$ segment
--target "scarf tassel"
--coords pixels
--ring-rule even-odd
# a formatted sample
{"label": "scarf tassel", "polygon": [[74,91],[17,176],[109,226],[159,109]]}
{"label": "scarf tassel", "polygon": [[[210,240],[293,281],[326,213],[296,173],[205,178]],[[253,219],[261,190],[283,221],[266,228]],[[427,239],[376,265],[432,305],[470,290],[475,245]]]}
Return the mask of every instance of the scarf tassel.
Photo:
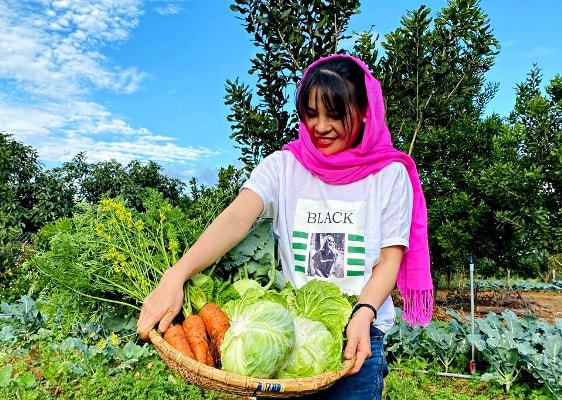
{"label": "scarf tassel", "polygon": [[422,325],[427,326],[431,319],[433,311],[433,290],[413,290],[407,289],[403,291],[401,290],[403,298],[403,309],[402,318],[412,326]]}

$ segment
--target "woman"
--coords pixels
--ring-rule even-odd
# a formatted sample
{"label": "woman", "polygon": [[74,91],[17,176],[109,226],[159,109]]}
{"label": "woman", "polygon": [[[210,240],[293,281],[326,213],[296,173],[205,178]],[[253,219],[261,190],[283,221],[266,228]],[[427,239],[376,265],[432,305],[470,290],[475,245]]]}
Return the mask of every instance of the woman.
{"label": "woman", "polygon": [[356,360],[348,376],[315,397],[323,399],[380,399],[383,379],[388,370],[382,346],[384,333],[393,326],[395,314],[390,295],[396,283],[404,296],[404,317],[412,323],[428,323],[432,312],[432,286],[430,274],[425,202],[414,162],[409,156],[394,149],[384,119],[384,104],[379,83],[360,60],[346,55],[334,55],[316,61],[307,70],[299,86],[297,97],[297,109],[300,119],[299,138],[264,159],[254,170],[236,198],[207,229],[176,265],[166,272],[158,286],[145,300],[138,323],[138,332],[144,339],[157,322],[160,331],[165,331],[181,308],[184,282],[214,262],[243,238],[257,217],[272,218],[275,232],[279,237],[279,253],[284,277],[298,288],[314,277],[307,274],[307,266],[315,261],[307,249],[314,235],[332,234],[342,238],[345,247],[341,275],[322,273],[322,278],[337,284],[344,293],[360,295],[346,329],[345,358]]}

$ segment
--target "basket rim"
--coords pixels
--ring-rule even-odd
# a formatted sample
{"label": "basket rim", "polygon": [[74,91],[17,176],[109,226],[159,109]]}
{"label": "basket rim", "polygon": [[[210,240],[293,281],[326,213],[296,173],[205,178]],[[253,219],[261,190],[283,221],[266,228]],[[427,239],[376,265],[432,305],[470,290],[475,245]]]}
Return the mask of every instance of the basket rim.
{"label": "basket rim", "polygon": [[[257,378],[236,374],[209,366],[185,355],[175,349],[164,340],[160,332],[153,329],[149,332],[149,338],[152,343],[159,351],[161,358],[167,357],[180,365],[180,366],[189,370],[208,379],[216,381],[226,385],[235,386],[246,389],[262,390],[263,387],[279,385],[283,387],[302,387],[303,384],[307,386],[312,385],[312,390],[320,390],[327,387],[337,380],[345,376],[351,369],[355,363],[356,357],[344,361],[342,367],[336,371],[330,371],[317,375],[300,378],[284,378],[280,379],[270,378]],[[293,392],[290,390],[282,390],[286,393]],[[236,382],[242,385],[234,384]]]}

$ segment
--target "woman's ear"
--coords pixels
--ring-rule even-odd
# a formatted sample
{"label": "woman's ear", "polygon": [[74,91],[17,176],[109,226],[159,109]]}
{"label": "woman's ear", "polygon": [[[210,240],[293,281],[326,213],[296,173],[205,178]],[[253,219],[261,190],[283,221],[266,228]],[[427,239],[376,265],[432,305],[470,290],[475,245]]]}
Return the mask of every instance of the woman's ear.
{"label": "woman's ear", "polygon": [[367,110],[366,108],[362,110],[361,109],[361,113],[360,115],[362,118],[362,122],[365,123],[366,121],[366,114]]}

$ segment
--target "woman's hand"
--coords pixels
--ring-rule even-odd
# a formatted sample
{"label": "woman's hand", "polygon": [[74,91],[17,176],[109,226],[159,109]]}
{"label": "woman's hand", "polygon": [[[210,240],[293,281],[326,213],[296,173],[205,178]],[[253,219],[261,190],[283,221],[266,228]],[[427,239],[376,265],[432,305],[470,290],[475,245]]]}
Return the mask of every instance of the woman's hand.
{"label": "woman's hand", "polygon": [[183,302],[184,295],[183,288],[185,277],[177,268],[172,267],[166,271],[157,287],[148,295],[144,301],[139,318],[137,322],[137,331],[143,340],[148,340],[148,335],[151,329],[159,322],[158,329],[162,333],[167,330],[175,316],[180,312]]}
{"label": "woman's hand", "polygon": [[361,368],[366,358],[371,358],[370,327],[374,317],[373,312],[369,309],[364,307],[357,310],[354,314],[347,327],[346,333],[347,339],[347,344],[344,351],[344,355],[345,359],[351,359],[355,356],[356,360],[354,365],[348,373],[350,375],[357,373]]}

